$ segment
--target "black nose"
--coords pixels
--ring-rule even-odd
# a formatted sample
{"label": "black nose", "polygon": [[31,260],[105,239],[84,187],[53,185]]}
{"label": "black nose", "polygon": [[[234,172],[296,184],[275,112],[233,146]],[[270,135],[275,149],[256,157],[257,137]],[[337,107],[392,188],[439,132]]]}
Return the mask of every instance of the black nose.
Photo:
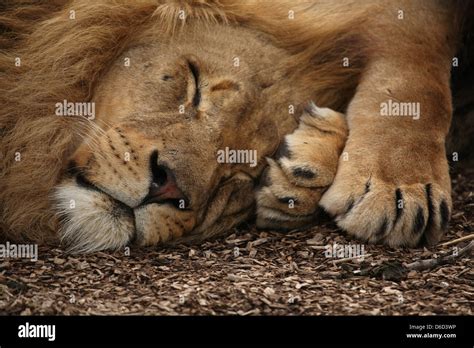
{"label": "black nose", "polygon": [[140,205],[155,203],[170,203],[177,207],[185,210],[188,206],[188,201],[186,197],[178,186],[173,172],[166,166],[158,164],[158,151],[154,151],[150,157],[150,168],[152,176],[152,181],[149,188],[149,192]]}
{"label": "black nose", "polygon": [[161,186],[165,185],[168,179],[170,170],[164,166],[158,165],[158,151],[155,151],[151,154],[150,159],[150,165],[152,176],[152,183]]}

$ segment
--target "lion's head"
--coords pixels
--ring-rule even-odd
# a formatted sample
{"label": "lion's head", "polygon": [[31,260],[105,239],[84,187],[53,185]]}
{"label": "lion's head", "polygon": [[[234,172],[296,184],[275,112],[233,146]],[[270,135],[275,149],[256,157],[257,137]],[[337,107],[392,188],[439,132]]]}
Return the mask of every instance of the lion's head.
{"label": "lion's head", "polygon": [[[294,130],[305,103],[314,99],[336,108],[344,106],[354,86],[358,68],[356,63],[342,72],[339,67],[342,52],[334,51],[334,40],[348,40],[347,31],[335,30],[319,38],[306,34],[306,26],[290,26],[284,30],[272,22],[253,18],[247,8],[238,10],[234,3],[227,6],[198,2],[194,5],[147,1],[109,5],[78,1],[59,9],[51,18],[39,22],[28,38],[10,52],[11,57],[19,52],[32,56],[37,60],[30,61],[27,55],[23,72],[14,82],[21,93],[35,92],[20,104],[25,106],[20,120],[11,121],[20,100],[11,95],[2,117],[7,140],[18,139],[8,146],[7,155],[13,155],[20,145],[26,156],[43,151],[48,154],[33,161],[16,163],[6,160],[4,201],[5,230],[23,230],[35,226],[59,228],[61,238],[75,251],[87,251],[119,248],[131,242],[148,245],[184,238],[199,239],[215,235],[250,216],[254,203],[254,190],[266,163],[265,158],[275,153],[283,136]],[[72,116],[57,116],[57,108],[84,102],[94,107],[94,119]],[[28,219],[20,218],[25,201],[37,203]],[[12,184],[29,176],[36,182],[35,192],[28,192],[28,183]],[[69,18],[72,10],[76,18]]]}
{"label": "lion's head", "polygon": [[[276,65],[288,56],[246,29],[214,25],[200,29],[188,26],[170,40],[166,36],[152,35],[125,51],[113,64],[98,84],[93,97],[97,118],[70,160],[70,176],[62,181],[56,191],[56,197],[64,219],[62,231],[65,240],[82,249],[119,247],[134,239],[140,244],[154,244],[187,235],[213,235],[249,215],[253,202],[253,189],[267,157],[276,151],[281,135],[295,127],[295,119],[288,114],[288,106],[296,101],[305,99],[287,88]],[[281,95],[277,101],[271,97]]]}

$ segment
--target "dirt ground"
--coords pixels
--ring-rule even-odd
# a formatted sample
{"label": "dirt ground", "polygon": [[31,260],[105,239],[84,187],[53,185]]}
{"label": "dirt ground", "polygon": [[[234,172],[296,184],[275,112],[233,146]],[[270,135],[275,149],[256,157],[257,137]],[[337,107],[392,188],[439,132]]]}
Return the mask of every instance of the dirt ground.
{"label": "dirt ground", "polygon": [[[322,225],[305,232],[282,233],[257,231],[250,225],[234,231],[231,235],[197,246],[182,246],[157,250],[130,250],[130,255],[126,252],[107,253],[103,252],[90,255],[69,255],[59,249],[40,247],[38,262],[16,259],[0,260],[0,314],[44,315],[59,314],[136,314],[159,315],[193,314],[198,315],[259,315],[351,315],[362,314],[387,315],[471,314],[474,300],[474,282],[473,261],[469,253],[443,265],[424,271],[409,270],[406,266],[414,261],[452,255],[455,247],[459,250],[471,241],[461,241],[447,246],[439,245],[429,249],[413,249],[395,250],[375,245],[364,245],[364,259],[343,260],[325,257],[325,245],[359,243],[343,235],[329,220]],[[474,228],[474,169],[462,169],[453,174],[454,211],[449,230],[441,243],[472,235]]]}

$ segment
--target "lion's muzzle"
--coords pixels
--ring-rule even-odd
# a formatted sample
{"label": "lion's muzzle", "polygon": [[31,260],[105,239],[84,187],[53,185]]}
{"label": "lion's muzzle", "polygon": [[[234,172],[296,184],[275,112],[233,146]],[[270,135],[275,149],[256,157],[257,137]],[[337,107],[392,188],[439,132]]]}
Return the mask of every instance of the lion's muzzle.
{"label": "lion's muzzle", "polygon": [[196,211],[191,206],[192,199],[186,195],[177,180],[177,175],[160,153],[163,149],[158,150],[155,146],[155,142],[145,142],[143,136],[121,127],[115,127],[92,141],[83,143],[71,158],[66,177],[56,190],[55,195],[60,216],[62,240],[74,251],[87,252],[104,249],[116,249],[133,242],[142,245],[153,245],[178,238],[191,231],[196,223]]}

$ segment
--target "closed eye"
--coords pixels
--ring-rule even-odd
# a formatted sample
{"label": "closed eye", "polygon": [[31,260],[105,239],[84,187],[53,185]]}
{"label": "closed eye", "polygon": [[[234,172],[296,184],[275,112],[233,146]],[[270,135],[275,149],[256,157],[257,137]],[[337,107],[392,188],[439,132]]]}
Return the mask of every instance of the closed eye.
{"label": "closed eye", "polygon": [[195,93],[193,97],[192,103],[194,107],[196,107],[200,104],[201,98],[201,94],[199,86],[199,71],[198,67],[194,64],[192,62],[188,61],[188,66],[193,76],[195,84]]}

